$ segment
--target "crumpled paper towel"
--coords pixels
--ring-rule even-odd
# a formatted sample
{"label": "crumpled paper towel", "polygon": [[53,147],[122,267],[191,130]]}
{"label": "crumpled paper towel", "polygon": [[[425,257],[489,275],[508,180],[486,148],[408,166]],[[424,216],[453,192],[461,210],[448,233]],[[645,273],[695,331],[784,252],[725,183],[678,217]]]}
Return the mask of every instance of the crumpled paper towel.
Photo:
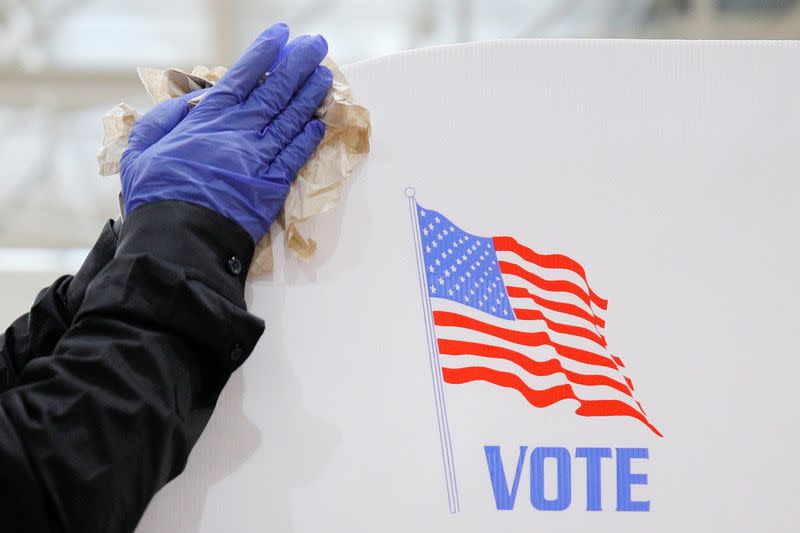
{"label": "crumpled paper towel", "polygon": [[[283,210],[276,221],[283,229],[286,246],[299,258],[307,262],[316,251],[316,242],[300,232],[298,224],[331,209],[339,201],[345,181],[359,163],[364,160],[370,149],[369,139],[371,131],[369,110],[353,102],[352,93],[347,81],[334,61],[328,57],[323,62],[334,74],[333,84],[325,101],[315,113],[326,126],[324,138],[310,159],[299,172],[291,187]],[[164,69],[138,68],[138,74],[148,93],[156,103],[211,86],[228,70],[224,67],[209,68],[198,66],[190,73],[174,68]],[[133,107],[120,103],[103,116],[104,138],[97,157],[101,176],[119,173],[119,160],[127,145],[128,137],[139,115]],[[257,245],[249,273],[255,276],[272,272],[273,266],[270,236],[269,232]],[[195,105],[199,98],[189,103]]]}

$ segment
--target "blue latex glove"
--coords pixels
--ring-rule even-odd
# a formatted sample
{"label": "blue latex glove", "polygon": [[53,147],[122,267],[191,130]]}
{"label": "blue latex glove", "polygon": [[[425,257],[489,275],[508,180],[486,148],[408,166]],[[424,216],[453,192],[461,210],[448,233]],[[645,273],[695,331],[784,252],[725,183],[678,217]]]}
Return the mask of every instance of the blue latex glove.
{"label": "blue latex glove", "polygon": [[[188,102],[202,91],[167,101],[155,107],[136,123],[120,163],[123,199],[126,214],[142,205],[157,200],[182,200],[207,207],[235,221],[247,231],[256,242],[265,234],[282,207],[291,181],[318,145],[324,135],[324,125],[313,117],[314,112],[324,99],[332,83],[332,72],[319,64],[327,53],[327,42],[320,36],[300,36],[286,46],[289,30],[285,24],[276,24],[261,34],[236,63],[195,108],[189,109]],[[260,84],[266,71],[271,74]]]}

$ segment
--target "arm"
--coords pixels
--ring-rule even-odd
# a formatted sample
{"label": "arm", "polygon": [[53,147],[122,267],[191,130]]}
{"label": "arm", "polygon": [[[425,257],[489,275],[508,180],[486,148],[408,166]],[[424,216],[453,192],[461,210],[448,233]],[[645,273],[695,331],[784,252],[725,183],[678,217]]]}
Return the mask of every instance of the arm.
{"label": "arm", "polygon": [[[17,386],[0,396],[0,487],[16,487],[0,504],[10,510],[2,516],[27,516],[24,523],[33,524],[38,517],[49,517],[51,531],[93,532],[132,531],[154,493],[183,469],[191,449],[208,421],[219,395],[231,372],[245,360],[263,331],[263,322],[246,312],[242,288],[254,248],[250,235],[230,220],[206,208],[180,202],[157,202],[141,207],[126,219],[115,257],[88,286],[85,301],[68,332],[59,341],[52,356],[35,359],[25,366]],[[243,268],[234,276],[227,262],[236,256]]]}
{"label": "arm", "polygon": [[265,31],[193,110],[186,104],[194,95],[168,100],[152,110],[135,125],[120,167],[126,218],[114,257],[89,284],[75,319],[48,356],[35,358],[26,365],[15,387],[0,395],[0,514],[25,525],[12,530],[52,532],[126,532],[132,530],[155,492],[184,469],[189,452],[201,433],[231,372],[248,356],[263,330],[263,322],[246,312],[243,287],[255,245],[267,231],[282,207],[292,179],[320,142],[325,127],[312,116],[332,84],[331,72],[319,66],[328,49],[322,37],[300,37],[287,47],[288,27],[279,24]]}
{"label": "arm", "polygon": [[51,354],[56,344],[70,326],[83,300],[86,289],[89,283],[111,259],[115,252],[121,221],[106,223],[98,239],[78,272],[73,276],[62,276],[38,294],[30,311],[13,322],[4,333],[0,335],[0,393],[13,386],[17,381],[24,366],[33,358]]}

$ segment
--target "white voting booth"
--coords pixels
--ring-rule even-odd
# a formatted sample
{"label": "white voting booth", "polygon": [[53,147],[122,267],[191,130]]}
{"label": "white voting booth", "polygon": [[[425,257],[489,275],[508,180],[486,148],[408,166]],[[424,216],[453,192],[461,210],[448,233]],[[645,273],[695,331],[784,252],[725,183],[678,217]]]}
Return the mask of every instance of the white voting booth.
{"label": "white voting booth", "polygon": [[266,332],[249,360],[231,379],[183,474],[157,494],[137,530],[143,532],[263,532],[796,531],[800,435],[796,390],[800,361],[797,345],[800,198],[798,150],[800,115],[800,45],[793,42],[522,41],[471,44],[414,51],[345,67],[356,97],[373,113],[372,152],[347,189],[345,202],[313,224],[320,251],[310,264],[301,264],[277,246],[275,275],[248,285],[249,309],[266,320]]}

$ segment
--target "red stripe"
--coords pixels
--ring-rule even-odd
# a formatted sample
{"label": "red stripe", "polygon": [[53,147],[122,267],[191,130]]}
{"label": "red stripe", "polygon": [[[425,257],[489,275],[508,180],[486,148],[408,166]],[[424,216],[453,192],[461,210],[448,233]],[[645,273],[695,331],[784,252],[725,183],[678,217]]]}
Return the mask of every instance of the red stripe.
{"label": "red stripe", "polygon": [[544,308],[563,313],[572,315],[586,320],[600,328],[604,328],[606,324],[604,320],[594,315],[575,305],[546,299],[533,294],[525,288],[519,287],[507,286],[508,296],[519,298],[526,297],[532,299],[535,303]]}
{"label": "red stripe", "polygon": [[461,384],[481,380],[501,386],[515,389],[522,393],[531,405],[541,408],[547,407],[565,399],[576,399],[572,387],[567,384],[559,385],[548,389],[540,390],[531,389],[516,375],[483,367],[468,367],[464,368],[442,368],[444,382],[455,384]]}
{"label": "red stripe", "polygon": [[552,341],[546,332],[522,332],[496,326],[462,315],[445,311],[433,311],[434,324],[441,326],[450,326],[461,327],[485,333],[518,344],[529,346],[538,346],[547,345],[553,347],[559,355],[583,363],[603,366],[615,369],[618,369],[613,360],[604,356],[584,350],[563,345]]}
{"label": "red stripe", "polygon": [[[515,275],[524,279],[541,289],[553,292],[562,292],[572,294],[579,298],[591,309],[591,304],[589,295],[580,287],[570,281],[562,280],[551,280],[545,279],[527,270],[519,265],[505,261],[498,261],[501,273]],[[601,306],[602,310],[606,308]]]}
{"label": "red stripe", "polygon": [[565,369],[558,360],[552,359],[545,361],[536,361],[519,352],[502,347],[464,341],[445,339],[438,339],[439,354],[453,356],[470,355],[507,360],[519,366],[531,374],[539,376],[546,376],[561,373],[572,383],[589,386],[608,386],[632,397],[631,391],[626,385],[607,376],[582,374]]}
{"label": "red stripe", "polygon": [[519,244],[513,237],[493,237],[494,246],[496,251],[509,251],[515,253],[524,260],[544,268],[553,268],[564,269],[572,271],[579,275],[586,284],[592,302],[596,305],[605,310],[607,307],[607,300],[602,298],[593,291],[590,286],[584,269],[578,262],[562,254],[540,254],[531,249]]}
{"label": "red stripe", "polygon": [[663,436],[654,426],[650,424],[644,415],[625,403],[617,400],[583,400],[577,397],[570,385],[561,385],[543,390],[536,390],[528,387],[518,375],[482,367],[468,367],[455,369],[447,368],[442,369],[444,382],[455,384],[460,384],[476,381],[483,381],[499,386],[516,390],[523,395],[530,404],[536,407],[546,407],[566,399],[573,399],[581,403],[575,413],[582,416],[626,416],[634,418],[640,421],[659,436]]}
{"label": "red stripe", "polygon": [[624,376],[624,378],[626,381],[631,391],[635,390],[635,389],[631,380],[626,376]]}
{"label": "red stripe", "polygon": [[533,309],[522,309],[514,308],[513,310],[516,318],[522,320],[543,320],[549,329],[558,333],[577,336],[593,341],[603,348],[607,346],[605,338],[597,333],[583,327],[568,325],[552,321],[545,317],[541,311]]}

